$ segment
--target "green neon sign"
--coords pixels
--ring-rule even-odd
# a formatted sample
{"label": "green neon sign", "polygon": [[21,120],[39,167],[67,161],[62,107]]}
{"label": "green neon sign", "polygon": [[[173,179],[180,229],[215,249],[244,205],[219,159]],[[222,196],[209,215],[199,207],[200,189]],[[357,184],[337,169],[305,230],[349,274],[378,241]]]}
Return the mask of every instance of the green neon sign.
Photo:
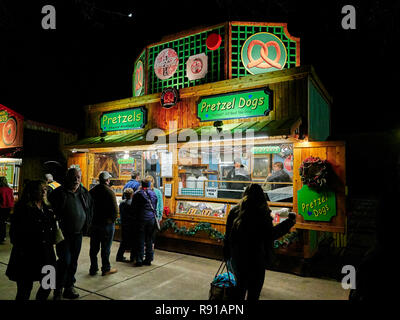
{"label": "green neon sign", "polygon": [[118,159],[118,164],[132,164],[136,161],[135,160],[134,158],[129,158],[127,159]]}
{"label": "green neon sign", "polygon": [[298,213],[303,216],[304,220],[309,221],[323,221],[327,222],[331,220],[336,214],[336,197],[334,192],[330,191],[318,192],[311,189],[305,184],[298,192]]}
{"label": "green neon sign", "polygon": [[282,152],[280,146],[260,146],[258,147],[253,147],[252,151],[254,155],[255,154],[269,154],[273,153],[273,154]]}
{"label": "green neon sign", "polygon": [[208,121],[223,120],[243,118],[267,116],[272,109],[272,92],[266,88],[251,90],[220,95],[208,96],[200,99],[197,105],[197,115],[200,121]]}
{"label": "green neon sign", "polygon": [[115,111],[111,112],[107,112],[102,114],[100,120],[100,126],[103,132],[110,131],[130,130],[137,129],[143,129],[147,121],[147,115],[146,110],[143,106],[138,108],[134,108]]}

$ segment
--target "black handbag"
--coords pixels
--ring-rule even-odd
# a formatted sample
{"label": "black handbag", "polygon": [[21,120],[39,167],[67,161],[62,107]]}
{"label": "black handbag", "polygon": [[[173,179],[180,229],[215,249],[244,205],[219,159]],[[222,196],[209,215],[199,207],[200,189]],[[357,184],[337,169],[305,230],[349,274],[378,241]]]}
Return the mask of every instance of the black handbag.
{"label": "black handbag", "polygon": [[[234,300],[238,300],[238,291],[234,277],[234,276],[228,269],[224,260],[222,262],[213,280],[210,284],[209,296],[209,300],[221,301]],[[229,280],[223,284],[219,281],[224,278]],[[226,273],[223,272],[226,267]]]}

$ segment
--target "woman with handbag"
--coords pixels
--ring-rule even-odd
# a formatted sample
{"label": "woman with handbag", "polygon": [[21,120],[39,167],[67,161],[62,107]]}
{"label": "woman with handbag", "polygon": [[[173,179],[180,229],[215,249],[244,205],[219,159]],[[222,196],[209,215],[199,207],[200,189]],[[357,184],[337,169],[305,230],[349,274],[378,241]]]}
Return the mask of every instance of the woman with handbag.
{"label": "woman with handbag", "polygon": [[295,214],[290,213],[288,219],[275,226],[272,223],[272,219],[265,195],[261,186],[257,184],[251,184],[244,191],[243,196],[238,205],[232,208],[227,219],[226,230],[224,242],[224,258],[230,268],[236,277],[238,298],[244,300],[247,291],[247,300],[258,300],[263,286],[266,266],[270,263],[274,240],[289,232],[290,228],[295,224]]}
{"label": "woman with handbag", "polygon": [[[13,245],[6,274],[11,281],[17,282],[17,291],[16,300],[29,300],[34,281],[40,281],[47,273],[43,274],[41,269],[45,266],[55,266],[56,258],[53,245],[55,244],[56,230],[56,223],[53,212],[50,208],[47,198],[47,185],[45,181],[36,180],[28,182],[24,189],[20,199],[17,203],[11,219],[10,238]],[[44,289],[41,285],[36,295],[36,300],[47,300],[50,293],[51,289]]]}
{"label": "woman with handbag", "polygon": [[135,249],[136,261],[135,266],[139,267],[143,265],[151,265],[154,256],[153,243],[153,235],[158,223],[156,216],[157,198],[156,194],[150,188],[151,184],[150,181],[145,179],[141,183],[141,189],[133,195],[132,205],[135,212],[137,229],[136,234],[136,251]]}

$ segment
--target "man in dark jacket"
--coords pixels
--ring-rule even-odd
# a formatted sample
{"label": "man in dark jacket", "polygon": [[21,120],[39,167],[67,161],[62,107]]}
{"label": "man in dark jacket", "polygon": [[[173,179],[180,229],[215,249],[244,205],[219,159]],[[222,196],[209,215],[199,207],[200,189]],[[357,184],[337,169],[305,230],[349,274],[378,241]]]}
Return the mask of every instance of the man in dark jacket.
{"label": "man in dark jacket", "polygon": [[[269,174],[267,178],[267,182],[290,182],[292,181],[290,177],[283,168],[283,163],[281,162],[275,162],[273,165],[273,172]],[[273,190],[279,188],[285,187],[289,185],[286,184],[273,184],[271,189]]]}
{"label": "man in dark jacket", "polygon": [[111,174],[106,171],[102,171],[99,176],[99,184],[89,191],[94,201],[94,212],[92,224],[90,231],[90,256],[91,264],[89,272],[90,275],[95,275],[98,270],[98,265],[97,256],[101,245],[102,274],[103,276],[116,273],[117,269],[111,267],[109,259],[113,239],[115,230],[115,223],[118,213],[118,207],[115,194],[109,186],[110,182]]}
{"label": "man in dark jacket", "polygon": [[77,168],[70,168],[67,172],[65,186],[58,187],[50,194],[49,199],[64,236],[64,240],[57,244],[56,249],[58,258],[56,272],[56,289],[54,292],[54,300],[61,300],[62,289],[64,288],[63,297],[69,299],[77,299],[79,295],[74,288],[75,278],[75,274],[77,270],[79,254],[80,254],[83,234],[87,232],[89,226],[90,226],[93,213],[93,204],[92,199],[89,193],[81,184],[81,171]]}
{"label": "man in dark jacket", "polygon": [[[156,216],[155,208],[157,208],[157,197],[154,191],[149,188],[151,184],[149,180],[142,180],[142,188],[133,195],[132,206],[135,211],[137,230],[135,231],[136,237],[136,247],[135,251],[136,257],[136,261],[135,266],[139,267],[143,265],[150,265],[154,255],[153,248],[153,236],[155,229],[155,214]],[[145,259],[143,259],[145,254]]]}
{"label": "man in dark jacket", "polygon": [[[250,176],[248,171],[244,165],[243,164],[241,159],[237,157],[234,161],[234,169],[230,170],[227,176],[227,180],[234,181],[248,181],[250,180]],[[238,190],[242,190],[246,188],[249,184],[245,183],[233,182],[228,182],[227,185],[228,189]]]}

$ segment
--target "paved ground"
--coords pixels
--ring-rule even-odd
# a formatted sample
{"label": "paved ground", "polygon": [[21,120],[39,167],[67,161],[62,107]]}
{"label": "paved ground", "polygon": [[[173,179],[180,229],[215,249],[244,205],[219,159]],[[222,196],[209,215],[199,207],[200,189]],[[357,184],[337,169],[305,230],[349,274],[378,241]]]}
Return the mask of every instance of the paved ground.
{"label": "paved ground", "polygon": [[[89,240],[85,236],[79,261],[76,286],[83,300],[206,300],[208,296],[209,285],[218,269],[220,262],[216,260],[187,255],[159,250],[155,251],[155,259],[151,266],[135,267],[128,263],[119,263],[115,262],[116,253],[120,242],[113,242],[111,256],[112,265],[118,269],[118,273],[104,277],[100,275],[89,276]],[[304,277],[284,273],[267,271],[264,285],[261,295],[261,300],[347,300],[348,291],[343,289],[338,281]],[[4,274],[8,263],[11,246],[7,239],[6,243],[0,246],[0,300],[14,300],[16,293],[16,284],[8,279]],[[39,284],[36,283],[30,299],[33,299]]]}

